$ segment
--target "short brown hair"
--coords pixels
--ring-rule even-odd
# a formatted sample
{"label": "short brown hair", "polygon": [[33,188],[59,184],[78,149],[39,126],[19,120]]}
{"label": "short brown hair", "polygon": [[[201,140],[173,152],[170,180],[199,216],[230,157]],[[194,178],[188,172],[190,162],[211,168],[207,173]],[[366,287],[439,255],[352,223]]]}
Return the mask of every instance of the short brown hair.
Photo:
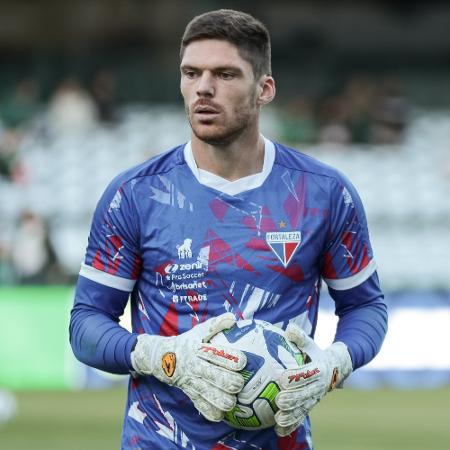
{"label": "short brown hair", "polygon": [[182,59],[185,49],[191,42],[206,39],[215,39],[228,41],[236,46],[242,58],[246,60],[252,65],[254,76],[257,79],[263,75],[271,75],[271,48],[269,32],[263,23],[246,13],[227,9],[222,9],[214,11],[208,12],[195,17],[188,23],[181,41],[180,55],[180,59]]}

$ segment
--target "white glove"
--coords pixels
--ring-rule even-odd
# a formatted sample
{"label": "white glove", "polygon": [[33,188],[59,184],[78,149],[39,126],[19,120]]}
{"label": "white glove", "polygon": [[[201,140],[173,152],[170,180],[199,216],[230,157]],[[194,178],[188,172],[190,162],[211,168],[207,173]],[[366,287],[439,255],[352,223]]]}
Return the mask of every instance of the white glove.
{"label": "white glove", "polygon": [[275,400],[279,410],[275,415],[275,431],[280,436],[287,436],[301,425],[311,409],[331,390],[342,383],[352,371],[352,362],[346,345],[341,342],[336,342],[324,350],[320,349],[314,341],[304,331],[294,324],[289,324],[285,333],[287,339],[297,345],[312,361],[296,369],[286,369],[282,374],[280,380],[280,391]]}
{"label": "white glove", "polygon": [[240,373],[236,373],[244,368],[247,362],[245,354],[238,350],[207,343],[214,335],[233,326],[236,321],[232,313],[226,313],[217,317],[210,319],[188,331],[177,336],[166,337],[144,334],[138,336],[137,344],[131,354],[131,360],[134,370],[140,375],[152,375],[164,383],[178,387],[191,399],[195,406],[205,418],[211,421],[222,421],[225,411],[230,411],[236,405],[236,394],[241,391],[245,381]]}

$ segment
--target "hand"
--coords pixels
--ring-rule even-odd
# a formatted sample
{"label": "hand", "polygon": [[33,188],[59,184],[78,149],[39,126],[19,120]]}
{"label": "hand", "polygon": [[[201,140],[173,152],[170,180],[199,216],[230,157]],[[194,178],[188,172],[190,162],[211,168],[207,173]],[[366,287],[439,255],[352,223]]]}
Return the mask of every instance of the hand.
{"label": "hand", "polygon": [[243,369],[246,364],[246,355],[238,350],[207,343],[214,335],[233,326],[236,322],[232,313],[226,313],[209,320],[178,336],[165,337],[145,334],[139,335],[135,348],[131,354],[132,365],[136,372],[142,375],[152,375],[164,383],[178,387],[191,399],[195,406],[205,418],[211,421],[222,421],[225,412],[230,410],[236,405],[236,394],[242,389],[244,382],[242,375],[237,372]]}
{"label": "hand", "polygon": [[275,400],[279,410],[275,415],[275,431],[280,436],[287,436],[301,425],[311,409],[331,390],[342,383],[352,371],[352,362],[346,346],[341,342],[336,342],[324,350],[320,349],[314,341],[302,330],[294,324],[289,324],[285,332],[287,339],[297,345],[312,361],[296,369],[287,369],[281,374],[280,385],[281,391],[277,396]]}

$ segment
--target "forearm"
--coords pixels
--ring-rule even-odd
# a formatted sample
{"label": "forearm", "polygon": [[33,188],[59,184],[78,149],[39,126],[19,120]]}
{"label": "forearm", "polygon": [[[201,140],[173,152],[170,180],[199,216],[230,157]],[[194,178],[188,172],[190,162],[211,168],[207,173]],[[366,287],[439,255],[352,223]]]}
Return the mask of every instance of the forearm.
{"label": "forearm", "polygon": [[378,281],[376,273],[358,287],[345,291],[332,291],[331,293],[336,303],[336,312],[339,317],[335,339],[346,344],[352,360],[353,369],[357,369],[371,361],[379,351],[387,331],[387,308]]}
{"label": "forearm", "polygon": [[[82,362],[90,366],[113,373],[122,374],[128,373],[132,370],[130,354],[138,334],[130,333],[119,325],[117,317],[126,302],[126,294],[111,288],[103,287],[81,276],[77,286],[74,307],[71,312],[70,329],[70,342],[75,356]],[[115,314],[106,313],[102,306],[107,303]]]}
{"label": "forearm", "polygon": [[369,305],[369,306],[348,313],[339,319],[335,340],[346,344],[352,360],[353,369],[356,369],[366,364],[372,360],[380,350],[383,341],[387,330],[387,312],[385,304]]}

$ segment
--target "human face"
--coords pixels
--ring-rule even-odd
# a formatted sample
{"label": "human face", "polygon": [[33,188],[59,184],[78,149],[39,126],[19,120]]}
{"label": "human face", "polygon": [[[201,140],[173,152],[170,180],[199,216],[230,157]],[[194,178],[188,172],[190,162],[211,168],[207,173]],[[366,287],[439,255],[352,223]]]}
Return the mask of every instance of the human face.
{"label": "human face", "polygon": [[181,63],[181,79],[180,88],[184,99],[185,107],[193,133],[199,139],[209,144],[218,146],[230,144],[246,131],[258,129],[259,110],[262,103],[259,98],[259,82],[255,80],[251,64],[240,56],[237,47],[227,41],[211,39],[206,39],[191,42],[185,49]]}

